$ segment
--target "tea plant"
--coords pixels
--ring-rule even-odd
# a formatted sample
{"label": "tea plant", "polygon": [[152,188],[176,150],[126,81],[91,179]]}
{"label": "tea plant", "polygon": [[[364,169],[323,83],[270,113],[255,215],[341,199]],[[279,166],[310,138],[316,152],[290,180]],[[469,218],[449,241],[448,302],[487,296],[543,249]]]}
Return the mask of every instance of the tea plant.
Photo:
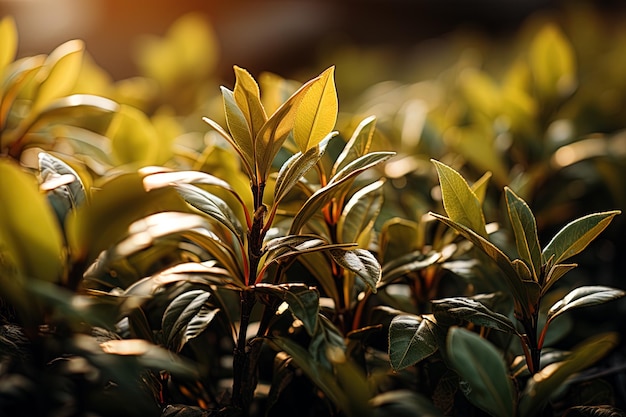
{"label": "tea plant", "polygon": [[[421,361],[441,349],[446,363],[456,371],[466,386],[463,390],[470,401],[492,415],[501,416],[519,415],[528,416],[536,415],[543,407],[551,394],[573,373],[586,368],[606,354],[617,342],[615,334],[606,334],[590,338],[568,354],[547,364],[541,362],[546,333],[554,319],[571,310],[603,303],[624,296],[625,291],[602,286],[583,286],[574,289],[548,309],[544,320],[540,318],[541,304],[548,292],[575,264],[564,262],[582,251],[604,230],[619,211],[596,213],[578,219],[568,224],[544,247],[540,246],[534,216],[526,203],[509,188],[505,188],[506,207],[514,237],[518,258],[511,259],[489,239],[484,216],[479,198],[458,173],[448,166],[433,160],[440,179],[444,207],[448,217],[433,213],[434,217],[470,241],[496,265],[504,285],[506,295],[513,305],[512,311],[515,322],[510,319],[509,310],[493,311],[493,298],[498,294],[481,294],[471,297],[451,297],[432,301],[433,314],[422,316],[399,315],[391,322],[389,352],[392,365],[395,369],[402,369]],[[486,335],[488,328],[513,335],[519,339],[529,377],[524,389],[518,392],[511,379],[509,364],[503,360],[502,354],[488,341],[462,327],[452,326],[468,323],[481,329],[481,335]],[[512,377],[522,375],[518,369]]]}

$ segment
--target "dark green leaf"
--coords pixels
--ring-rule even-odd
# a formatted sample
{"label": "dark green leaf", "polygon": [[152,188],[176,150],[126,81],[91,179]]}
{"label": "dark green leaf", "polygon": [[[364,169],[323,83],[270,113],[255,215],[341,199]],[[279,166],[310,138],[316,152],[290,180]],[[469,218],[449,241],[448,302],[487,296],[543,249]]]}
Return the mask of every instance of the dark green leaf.
{"label": "dark green leaf", "polygon": [[298,212],[292,223],[290,234],[298,234],[309,219],[330,201],[348,190],[357,175],[391,157],[395,153],[389,152],[375,152],[363,156],[350,163],[334,176],[330,180],[327,185],[316,191],[304,204]]}
{"label": "dark green leaf", "polygon": [[431,253],[426,256],[417,250],[416,252],[410,253],[400,256],[385,264],[382,269],[382,278],[378,286],[378,289],[385,285],[392,283],[398,278],[405,276],[410,273],[422,270],[437,263],[441,259],[442,254],[438,252]]}
{"label": "dark green leaf", "polygon": [[334,134],[328,137],[317,145],[307,150],[304,154],[300,152],[294,155],[285,162],[279,171],[276,181],[274,193],[274,204],[277,206],[286,195],[302,178],[311,168],[315,166],[324,153],[328,142]]}
{"label": "dark green leaf", "polygon": [[518,411],[520,417],[532,417],[537,416],[547,402],[551,395],[562,388],[564,382],[573,374],[585,369],[603,357],[608,352],[616,346],[618,342],[618,336],[614,333],[608,333],[592,337],[586,340],[575,348],[570,356],[565,361],[553,363],[543,368],[529,380],[520,398]]}
{"label": "dark green leaf", "polygon": [[476,325],[495,329],[512,334],[517,334],[514,324],[505,316],[491,310],[479,301],[466,297],[455,297],[436,300],[431,301],[434,315],[438,320],[440,315],[447,315],[457,319],[465,320]]}
{"label": "dark green leaf", "polygon": [[303,323],[305,329],[309,335],[313,335],[316,330],[318,324],[319,308],[319,293],[315,287],[309,287],[304,284],[281,284],[277,285],[261,283],[254,287],[257,292],[271,295],[287,303],[292,314]]}
{"label": "dark green leaf", "polygon": [[308,350],[314,358],[316,363],[331,370],[338,358],[344,357],[346,349],[346,347],[343,335],[335,325],[326,317],[320,314],[318,318],[318,325],[311,339]]}
{"label": "dark green leaf", "polygon": [[242,246],[245,238],[242,226],[237,217],[225,201],[213,194],[193,185],[187,184],[180,184],[175,187],[177,191],[187,203],[224,225],[237,237]]}
{"label": "dark green leaf", "polygon": [[439,177],[444,207],[446,212],[451,220],[472,230],[481,237],[486,238],[485,219],[480,202],[475,194],[460,174],[446,165],[438,161],[431,159],[436,168]]}
{"label": "dark green leaf", "polygon": [[538,281],[541,274],[542,259],[540,246],[537,233],[537,228],[535,218],[532,212],[524,200],[519,197],[509,188],[505,186],[505,192],[509,218],[512,226],[516,242],[517,251],[522,260],[524,260],[531,271],[534,280]]}
{"label": "dark green leaf", "polygon": [[392,263],[398,259],[409,254],[417,255],[415,254],[421,251],[424,245],[424,237],[423,228],[421,228],[419,223],[401,218],[395,217],[385,222],[382,227],[379,239],[380,243],[381,261],[385,269],[390,268],[387,264]]}
{"label": "dark green leaf", "polygon": [[323,391],[334,404],[345,412],[351,416],[350,403],[346,394],[341,388],[333,372],[326,367],[322,366],[315,359],[310,352],[295,342],[287,338],[279,337],[270,340],[279,349],[285,352],[292,357],[293,361],[315,385]]}
{"label": "dark green leaf", "polygon": [[434,329],[435,324],[428,319],[416,316],[408,315],[400,315],[393,318],[389,330],[389,355],[392,368],[396,371],[406,368],[419,362],[435,353],[438,349],[438,345]]}
{"label": "dark green leaf", "polygon": [[380,265],[372,253],[364,249],[354,249],[350,250],[332,249],[330,253],[334,260],[342,267],[354,273],[362,279],[370,288],[374,294],[377,290],[377,286],[380,281],[382,273]]}
{"label": "dark green leaf", "polygon": [[226,121],[230,134],[237,149],[244,160],[244,164],[254,168],[254,147],[253,136],[243,111],[239,107],[235,99],[234,92],[224,87],[221,87],[225,111]]}
{"label": "dark green leaf", "polygon": [[360,235],[372,227],[381,209],[383,202],[383,187],[384,181],[380,180],[358,190],[350,199],[346,204],[337,225],[339,242],[358,242]]}
{"label": "dark green leaf", "polygon": [[447,218],[431,212],[431,215],[456,230],[463,236],[471,242],[488,256],[495,261],[497,266],[503,273],[507,280],[507,283],[515,300],[519,302],[524,317],[532,317],[531,306],[536,305],[536,298],[539,294],[540,289],[538,284],[533,281],[527,282],[523,281],[518,275],[517,269],[513,265],[510,259],[498,248],[493,244],[470,229]]}
{"label": "dark green leaf", "polygon": [[428,398],[409,390],[403,389],[384,392],[371,399],[371,404],[374,409],[374,417],[413,417],[417,416],[426,417],[443,417],[442,413]]}
{"label": "dark green leaf", "polygon": [[550,321],[567,311],[578,308],[600,304],[617,299],[626,295],[624,291],[603,286],[583,286],[573,290],[562,299],[555,303],[549,310],[547,314],[547,320]]}
{"label": "dark green leaf", "polygon": [[[167,346],[178,353],[188,339],[194,337],[206,328],[215,315],[216,311],[207,305],[211,293],[201,290],[193,290],[184,293],[175,298],[168,306],[163,314],[162,321],[162,329]],[[189,328],[195,320],[191,331]]]}
{"label": "dark green leaf", "polygon": [[495,417],[509,417],[514,415],[516,403],[515,391],[501,354],[490,342],[463,328],[453,327],[449,330],[447,342],[447,355],[452,365],[464,382],[461,387],[466,397],[475,405]]}
{"label": "dark green leaf", "polygon": [[[541,292],[544,294],[562,277],[568,272],[578,266],[577,264],[556,264],[551,267],[548,272],[544,282],[542,286]],[[549,260],[548,263],[552,263]]]}
{"label": "dark green leaf", "polygon": [[609,225],[611,221],[621,211],[616,210],[612,211],[591,214],[580,218],[571,222],[558,232],[542,252],[543,262],[546,263],[554,256],[552,265],[557,264],[579,253],[586,248],[588,244],[592,241]]}
{"label": "dark green leaf", "polygon": [[355,160],[365,155],[369,152],[376,125],[376,116],[369,116],[358,125],[353,134],[341,153],[337,158],[334,164],[332,171],[333,175]]}

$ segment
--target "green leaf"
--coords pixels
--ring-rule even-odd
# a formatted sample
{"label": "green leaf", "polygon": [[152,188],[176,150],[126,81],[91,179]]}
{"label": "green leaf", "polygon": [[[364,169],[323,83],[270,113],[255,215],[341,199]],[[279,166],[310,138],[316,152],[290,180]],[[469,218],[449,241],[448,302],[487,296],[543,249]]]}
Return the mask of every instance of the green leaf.
{"label": "green leaf", "polygon": [[283,257],[296,255],[299,253],[309,253],[312,249],[319,248],[329,243],[325,240],[316,235],[304,234],[298,235],[291,235],[275,238],[270,240],[265,243],[263,250],[267,255],[265,262],[267,263],[276,261],[283,258]]}
{"label": "green leaf", "polygon": [[455,297],[436,300],[431,301],[434,316],[439,320],[440,316],[444,315],[469,322],[479,326],[486,327],[502,331],[511,334],[517,334],[515,326],[507,317],[501,314],[494,312],[478,301],[468,297]]}
{"label": "green leaf", "polygon": [[587,247],[589,243],[595,239],[610,223],[615,215],[622,213],[618,210],[604,212],[591,214],[580,218],[569,223],[557,233],[543,250],[542,255],[545,264],[553,257],[552,265],[558,264],[579,253]]}
{"label": "green leaf", "polygon": [[382,279],[378,286],[379,289],[385,285],[393,283],[396,279],[405,276],[410,273],[419,271],[429,267],[437,263],[442,258],[442,254],[439,252],[435,252],[424,255],[419,251],[415,251],[397,257],[391,261],[384,264],[382,270]]}
{"label": "green leaf", "polygon": [[337,119],[338,107],[337,93],[335,88],[334,77],[334,67],[330,67],[317,77],[304,96],[300,104],[296,115],[294,127],[294,139],[301,152],[305,152],[315,146],[332,131]]}
{"label": "green leaf", "polygon": [[[252,76],[244,69],[234,65],[236,80],[234,88],[234,97],[237,105],[243,114],[246,120],[251,134],[251,138],[255,138],[257,134],[266,121],[267,117],[260,99],[260,93],[258,85]],[[254,149],[253,143],[250,149]]]}
{"label": "green leaf", "polygon": [[184,293],[176,297],[168,306],[163,314],[162,321],[162,328],[167,346],[175,352],[179,352],[187,342],[201,333],[211,322],[220,309],[211,309],[207,303],[212,294],[203,290],[192,290]]}
{"label": "green leaf", "polygon": [[65,252],[62,235],[59,224],[44,195],[40,193],[34,176],[27,174],[17,165],[6,159],[0,159],[0,194],[2,202],[0,206],[0,258],[5,266],[7,273],[10,268],[15,268],[16,272],[23,277],[40,279],[51,282],[58,282],[62,279],[64,266]]}
{"label": "green leaf", "polygon": [[43,66],[37,75],[37,81],[40,83],[36,93],[31,110],[32,113],[38,113],[53,100],[64,96],[70,93],[75,84],[82,66],[84,51],[84,43],[79,40],[71,40],[57,47],[47,58]]}
{"label": "green leaf", "polygon": [[456,223],[460,224],[472,230],[483,238],[487,237],[485,226],[485,219],[480,202],[477,197],[460,174],[446,165],[438,161],[431,159],[436,168],[440,182],[444,207],[449,218]]}
{"label": "green leaf", "polygon": [[371,404],[374,409],[374,417],[413,417],[417,416],[432,417],[443,417],[442,412],[433,403],[431,399],[407,389],[395,389],[395,390],[384,392],[372,398]]}
{"label": "green leaf", "polygon": [[45,152],[39,153],[39,166],[40,176],[43,182],[39,188],[48,192],[48,200],[55,210],[62,225],[68,213],[83,204],[86,198],[85,190],[79,176],[74,169],[61,160]]}
{"label": "green leaf", "polygon": [[470,188],[474,193],[478,199],[482,206],[484,202],[489,183],[492,176],[491,172],[488,171],[481,177],[472,184]]}
{"label": "green leaf", "polygon": [[501,354],[491,343],[477,335],[463,328],[453,327],[449,330],[447,341],[447,354],[451,364],[464,382],[460,385],[466,397],[475,405],[495,417],[510,417],[514,415],[516,402],[515,393],[507,368]]}
{"label": "green leaf", "polygon": [[298,283],[290,284],[281,284],[277,285],[261,283],[254,287],[255,292],[269,294],[287,303],[292,314],[303,323],[305,329],[309,335],[314,335],[318,324],[319,308],[319,293],[315,287],[308,287],[307,285]]}
{"label": "green leaf", "polygon": [[310,273],[316,283],[328,297],[334,300],[338,306],[339,300],[339,294],[331,271],[332,264],[321,250],[316,252],[308,252],[298,257],[298,262],[302,264]]}
{"label": "green leaf", "polygon": [[531,43],[528,60],[535,87],[540,97],[548,99],[561,98],[572,93],[576,85],[576,64],[574,51],[571,44],[555,24],[546,24],[537,34]]}
{"label": "green leaf", "polygon": [[240,154],[243,158],[245,164],[251,167],[255,167],[254,158],[254,137],[251,132],[245,115],[236,102],[235,93],[224,87],[221,88],[224,104],[226,122],[235,146],[239,150]]}
{"label": "green leaf", "polygon": [[18,42],[18,34],[14,18],[11,16],[5,16],[0,21],[0,74],[2,74],[6,66],[10,64],[15,58],[17,52]]}
{"label": "green leaf", "polygon": [[535,218],[528,205],[509,188],[505,187],[506,200],[509,218],[513,229],[518,253],[522,260],[526,262],[531,271],[533,279],[538,282],[541,274],[542,259]]}
{"label": "green leaf", "polygon": [[308,90],[317,79],[313,79],[306,83],[301,87],[284,103],[270,116],[258,132],[254,141],[255,151],[256,174],[258,183],[266,183],[272,163],[294,126],[296,116],[300,103]]}
{"label": "green leaf", "polygon": [[287,194],[302,178],[310,169],[316,165],[324,153],[328,142],[334,134],[334,132],[317,145],[311,148],[304,153],[300,152],[292,156],[284,163],[279,171],[276,181],[274,192],[274,205],[278,205]]}
{"label": "green leaf", "polygon": [[355,160],[363,156],[369,152],[375,130],[376,122],[376,116],[370,116],[360,122],[350,139],[343,149],[341,153],[337,158],[333,166],[332,173],[333,175]]}
{"label": "green leaf", "polygon": [[293,361],[316,386],[338,407],[351,416],[350,403],[349,398],[339,384],[333,372],[316,361],[311,353],[294,341],[287,338],[279,337],[271,339],[271,342],[279,349],[285,352],[292,357]]}
{"label": "green leaf", "polygon": [[156,160],[160,152],[160,143],[157,132],[146,114],[134,107],[126,105],[122,105],[112,120],[106,133],[111,142],[114,159],[118,164],[137,164],[141,166],[148,165],[158,164],[163,161]]}
{"label": "green leaf", "polygon": [[220,198],[196,186],[188,184],[180,184],[175,186],[176,191],[180,194],[187,203],[199,210],[211,218],[216,220],[230,230],[238,239],[242,246],[245,238],[243,228],[237,217],[227,203]]}
{"label": "green leaf", "polygon": [[119,241],[121,237],[126,236],[128,228],[133,222],[148,215],[167,210],[178,211],[185,211],[186,206],[174,190],[168,189],[160,189],[149,192],[144,191],[142,176],[137,173],[127,173],[111,178],[107,178],[102,182],[96,184],[96,190],[88,203],[82,205],[68,217],[66,228],[71,257],[76,261],[83,261],[88,263],[97,257],[99,253]]}
{"label": "green leaf", "polygon": [[254,167],[255,167],[253,155],[254,155],[254,151],[251,154],[243,150],[234,138],[221,126],[216,122],[206,117],[203,117],[203,121],[209,125],[212,128],[230,144],[237,153],[241,159],[245,170],[248,176],[252,180],[256,176]]}
{"label": "green leaf", "polygon": [[601,304],[610,301],[623,297],[626,293],[618,289],[602,286],[583,286],[570,291],[565,297],[558,301],[548,310],[546,320],[551,321],[558,316],[570,310],[583,307]]}
{"label": "green leaf", "polygon": [[359,237],[362,233],[371,229],[382,207],[383,201],[383,180],[379,180],[360,189],[355,193],[346,204],[337,225],[339,242],[358,242]]}
{"label": "green leaf", "polygon": [[388,268],[387,264],[393,262],[399,258],[411,253],[420,252],[424,242],[423,229],[420,229],[419,223],[398,217],[395,217],[385,222],[382,227],[379,238],[380,244],[380,250],[383,267]]}
{"label": "green leaf", "polygon": [[389,152],[374,152],[363,156],[350,163],[334,176],[331,179],[326,185],[318,190],[310,197],[307,200],[297,213],[292,223],[289,234],[298,234],[302,228],[309,220],[315,214],[329,202],[343,192],[347,192],[352,183],[357,175],[370,168],[390,158],[395,153]]}
{"label": "green leaf", "polygon": [[545,281],[542,286],[541,291],[542,295],[546,293],[556,282],[568,272],[578,266],[577,264],[556,264],[551,267],[546,276]]}
{"label": "green leaf", "polygon": [[392,368],[396,371],[398,371],[413,365],[421,361],[435,353],[439,348],[436,337],[435,330],[435,324],[427,318],[410,315],[398,315],[392,319],[389,330],[389,356]]}
{"label": "green leaf", "polygon": [[308,349],[315,361],[320,366],[325,367],[329,370],[333,368],[337,361],[337,359],[341,360],[345,358],[346,348],[344,337],[341,331],[325,316],[320,314],[318,318],[318,325],[311,339]]}
{"label": "green leaf", "polygon": [[618,336],[614,333],[606,333],[589,338],[573,349],[572,353],[566,360],[548,365],[532,376],[528,382],[520,398],[518,410],[520,417],[532,417],[538,415],[549,399],[552,394],[563,387],[563,383],[573,374],[587,368],[603,357],[618,344]]}
{"label": "green leaf", "polygon": [[522,311],[524,317],[532,317],[532,307],[536,305],[540,290],[539,284],[533,281],[523,281],[518,274],[518,271],[509,258],[498,248],[493,244],[466,226],[456,223],[450,219],[431,212],[430,214],[450,227],[456,230],[493,260],[504,275],[507,280],[507,284],[515,300],[519,305]]}
{"label": "green leaf", "polygon": [[340,249],[331,249],[329,252],[337,264],[346,269],[354,273],[362,279],[370,288],[376,294],[378,284],[380,281],[382,274],[380,265],[374,255],[367,250],[363,249],[342,250]]}

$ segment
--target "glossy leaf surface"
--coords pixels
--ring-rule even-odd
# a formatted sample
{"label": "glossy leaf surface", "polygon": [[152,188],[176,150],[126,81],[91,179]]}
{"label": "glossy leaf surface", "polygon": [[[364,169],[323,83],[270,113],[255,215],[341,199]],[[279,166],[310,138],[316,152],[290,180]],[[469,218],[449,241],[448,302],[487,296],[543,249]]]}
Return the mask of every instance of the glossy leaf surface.
{"label": "glossy leaf surface", "polygon": [[389,355],[392,368],[397,371],[401,370],[421,361],[435,353],[439,349],[434,329],[436,325],[429,319],[410,315],[398,315],[392,319],[389,330]]}
{"label": "glossy leaf surface", "polygon": [[496,417],[509,417],[514,415],[516,402],[514,388],[508,374],[508,370],[500,352],[489,342],[477,335],[463,328],[453,327],[449,331],[447,342],[447,355],[452,365],[464,382],[461,387],[466,397],[475,405]]}
{"label": "glossy leaf surface", "polygon": [[518,254],[531,270],[533,279],[538,282],[541,272],[542,260],[540,244],[538,239],[536,222],[533,214],[528,205],[509,188],[505,187],[506,200],[509,218],[512,226],[515,238]]}

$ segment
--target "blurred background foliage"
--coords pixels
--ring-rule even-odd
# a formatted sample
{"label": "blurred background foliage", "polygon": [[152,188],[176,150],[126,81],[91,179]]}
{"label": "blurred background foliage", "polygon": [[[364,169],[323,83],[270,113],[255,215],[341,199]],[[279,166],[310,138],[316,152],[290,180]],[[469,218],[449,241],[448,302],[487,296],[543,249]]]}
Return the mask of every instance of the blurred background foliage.
{"label": "blurred background foliage", "polygon": [[[507,185],[528,202],[536,216],[541,243],[570,220],[592,212],[626,208],[626,124],[626,16],[620,2],[490,1],[463,2],[405,1],[208,2],[189,0],[170,2],[82,0],[0,1],[0,16],[14,16],[0,25],[0,71],[3,75],[0,110],[0,192],[7,196],[15,190],[8,183],[20,183],[26,191],[5,208],[8,219],[24,207],[32,207],[23,223],[5,229],[39,234],[38,246],[2,254],[1,264],[75,291],[84,275],[85,269],[103,249],[120,240],[131,222],[160,210],[186,210],[171,192],[146,199],[136,170],[152,164],[178,170],[199,170],[224,179],[249,203],[249,184],[233,151],[201,121],[204,115],[224,125],[220,85],[233,86],[233,64],[247,69],[259,80],[265,107],[275,109],[305,80],[334,64],[339,103],[337,128],[344,143],[365,117],[376,115],[373,150],[393,150],[398,154],[371,176],[386,176],[385,202],[375,226],[380,233],[381,263],[418,250],[427,256],[442,234],[425,216],[430,210],[441,212],[441,195],[431,157],[447,163],[472,183],[488,170],[492,176],[484,203],[488,221],[505,225],[501,188]],[[610,228],[577,260],[581,266],[568,280],[623,287],[626,220],[618,215]],[[34,172],[55,161],[37,158],[42,149],[62,159],[68,166],[40,179],[40,191],[63,190],[91,201],[78,220],[64,221],[71,207],[58,207],[48,192],[55,213],[45,210],[34,178],[18,169],[16,161]],[[459,290],[460,284],[439,285],[454,248],[437,264],[429,265],[416,281],[413,295],[420,303]],[[604,314],[626,314],[623,302],[600,309],[590,309],[578,316],[565,345],[597,327],[626,334],[623,321],[605,321]],[[82,338],[70,338],[47,353],[76,352],[61,366],[66,373],[89,379],[92,368],[74,357],[87,356],[92,364],[102,359],[100,351]],[[157,268],[138,259],[134,265],[117,265],[120,276],[107,276],[106,285],[125,287]],[[138,378],[144,363],[119,356],[131,378]],[[86,190],[66,190],[62,172],[79,177]],[[27,291],[15,300],[47,292],[48,287],[21,288],[19,283],[8,292]],[[117,215],[134,194],[142,196],[127,214]],[[27,319],[37,324],[49,313],[43,307]],[[153,351],[154,366],[166,363],[162,351]],[[182,251],[172,263],[200,256]],[[37,362],[41,367],[51,358],[36,350]],[[231,194],[217,192],[226,202],[233,202]],[[82,313],[93,309],[85,296]],[[186,363],[171,371],[186,373]],[[65,300],[64,292],[46,296]],[[106,392],[94,400],[106,404]],[[12,242],[8,232],[0,242]],[[115,311],[128,308],[112,303]],[[94,320],[109,316],[94,313]]]}

